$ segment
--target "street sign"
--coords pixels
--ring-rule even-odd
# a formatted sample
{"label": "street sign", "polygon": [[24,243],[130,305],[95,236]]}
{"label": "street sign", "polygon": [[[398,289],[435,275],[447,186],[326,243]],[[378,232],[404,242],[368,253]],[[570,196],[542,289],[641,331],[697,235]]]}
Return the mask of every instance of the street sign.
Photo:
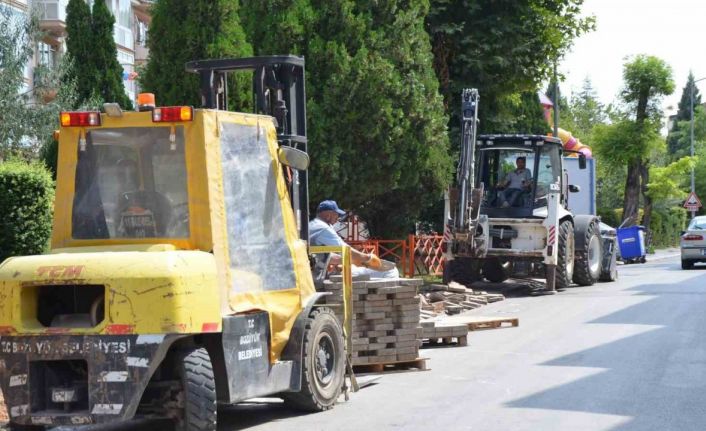
{"label": "street sign", "polygon": [[686,200],[683,207],[692,212],[698,211],[698,209],[702,207],[702,204],[699,198],[696,194],[696,193],[692,191]]}

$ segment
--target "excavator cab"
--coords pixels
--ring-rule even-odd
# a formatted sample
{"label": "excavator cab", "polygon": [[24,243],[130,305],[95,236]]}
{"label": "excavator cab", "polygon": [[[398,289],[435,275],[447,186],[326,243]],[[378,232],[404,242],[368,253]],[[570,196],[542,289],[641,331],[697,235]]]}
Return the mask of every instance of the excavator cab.
{"label": "excavator cab", "polygon": [[478,138],[477,146],[478,150],[476,188],[482,187],[484,191],[480,212],[491,217],[529,217],[546,210],[548,194],[552,187],[560,187],[562,182],[561,163],[561,144],[546,136],[494,135],[483,135]]}

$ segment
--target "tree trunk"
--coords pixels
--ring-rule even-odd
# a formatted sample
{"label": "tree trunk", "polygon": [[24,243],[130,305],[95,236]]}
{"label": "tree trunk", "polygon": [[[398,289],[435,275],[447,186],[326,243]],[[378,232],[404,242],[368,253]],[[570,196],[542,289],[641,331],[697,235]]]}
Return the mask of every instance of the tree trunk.
{"label": "tree trunk", "polygon": [[641,194],[642,192],[644,206],[642,224],[645,228],[649,230],[651,220],[652,204],[652,199],[647,195],[648,190],[647,186],[649,182],[649,160],[644,160],[646,161],[640,163]]}
{"label": "tree trunk", "polygon": [[640,168],[641,166],[641,162],[639,157],[635,157],[629,161],[625,189],[623,212],[623,220],[630,218],[634,220],[627,225],[634,224],[637,220],[639,212],[640,182],[641,174]]}

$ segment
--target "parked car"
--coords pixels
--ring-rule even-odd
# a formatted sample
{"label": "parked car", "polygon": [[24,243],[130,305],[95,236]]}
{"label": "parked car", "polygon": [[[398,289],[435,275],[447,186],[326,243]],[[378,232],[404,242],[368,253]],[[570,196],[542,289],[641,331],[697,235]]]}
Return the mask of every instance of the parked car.
{"label": "parked car", "polygon": [[706,216],[697,216],[692,219],[688,226],[686,231],[682,232],[680,244],[682,269],[691,269],[696,262],[706,262]]}

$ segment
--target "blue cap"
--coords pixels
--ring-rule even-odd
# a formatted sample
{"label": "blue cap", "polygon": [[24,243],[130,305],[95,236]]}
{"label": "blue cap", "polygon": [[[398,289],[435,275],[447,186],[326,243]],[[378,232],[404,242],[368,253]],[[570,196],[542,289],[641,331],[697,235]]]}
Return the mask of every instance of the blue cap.
{"label": "blue cap", "polygon": [[337,204],[334,200],[326,200],[324,201],[323,201],[318,205],[317,212],[318,213],[325,211],[334,211],[341,216],[345,216],[346,212],[340,209]]}

